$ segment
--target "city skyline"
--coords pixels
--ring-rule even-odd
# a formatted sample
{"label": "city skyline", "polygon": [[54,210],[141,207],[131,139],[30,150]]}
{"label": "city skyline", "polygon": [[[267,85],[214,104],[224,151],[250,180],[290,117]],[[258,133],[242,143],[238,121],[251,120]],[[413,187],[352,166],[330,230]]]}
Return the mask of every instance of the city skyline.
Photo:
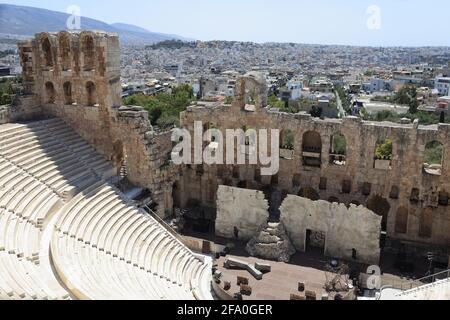
{"label": "city skyline", "polygon": [[134,0],[131,5],[124,7],[121,2],[114,0],[107,3],[103,1],[90,2],[83,0],[75,1],[51,1],[16,0],[1,2],[11,4],[29,6],[64,12],[72,5],[80,6],[81,15],[109,23],[119,22],[133,24],[155,32],[162,32],[200,40],[223,40],[248,41],[260,43],[269,42],[287,42],[333,45],[370,46],[450,46],[450,41],[440,35],[450,27],[446,14],[450,8],[450,4],[442,0],[435,0],[433,6],[421,0],[413,0],[409,1],[399,0],[360,1],[350,0],[343,4],[328,0],[322,0],[314,2],[288,0],[280,2],[269,0],[261,1],[251,0],[241,3],[235,0],[220,3],[203,0],[186,3],[178,0],[166,1],[149,1]]}

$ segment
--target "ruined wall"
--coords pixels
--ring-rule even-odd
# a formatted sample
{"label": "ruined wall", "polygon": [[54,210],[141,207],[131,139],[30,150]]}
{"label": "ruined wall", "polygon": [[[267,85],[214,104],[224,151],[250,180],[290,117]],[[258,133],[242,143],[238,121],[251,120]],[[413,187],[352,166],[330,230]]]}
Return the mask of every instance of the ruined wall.
{"label": "ruined wall", "polygon": [[[319,232],[325,236],[324,248],[326,256],[345,259],[350,261],[354,259],[352,250],[356,250],[356,260],[368,264],[379,264],[380,252],[381,217],[361,206],[358,207],[353,205],[348,208],[343,204],[332,203],[325,201],[314,201],[296,196],[289,195],[284,201],[281,207],[281,220],[285,226],[290,238],[297,250],[304,252],[306,251],[306,242],[307,236],[306,231]],[[318,244],[311,243],[313,246]]]}
{"label": "ruined wall", "polygon": [[236,238],[235,227],[238,232],[238,238],[242,240],[247,241],[257,234],[262,225],[266,224],[269,217],[268,210],[269,206],[263,192],[230,187],[226,186],[219,186],[218,191],[216,228],[216,235],[231,239]]}
{"label": "ruined wall", "polygon": [[[260,166],[256,165],[228,166],[224,165],[206,165],[186,166],[183,170],[183,176],[179,183],[183,192],[181,201],[182,205],[191,198],[200,200],[205,206],[214,206],[207,195],[215,193],[218,185],[241,186],[248,188],[262,190],[270,184],[284,194],[301,195],[315,199],[330,200],[348,205],[352,203],[366,206],[384,217],[388,240],[388,245],[400,241],[414,245],[436,246],[436,250],[447,250],[450,245],[450,213],[448,205],[448,197],[450,189],[450,125],[419,126],[415,124],[374,123],[351,117],[340,120],[319,120],[305,114],[289,114],[256,105],[253,111],[249,108],[245,108],[246,103],[240,99],[246,94],[237,92],[236,96],[238,100],[231,106],[224,105],[213,107],[193,106],[181,115],[181,125],[192,133],[195,121],[201,121],[205,124],[209,123],[223,132],[227,129],[237,129],[245,126],[257,129],[291,129],[294,135],[294,147],[292,159],[280,158],[280,170],[277,176],[271,177],[260,176]],[[444,146],[444,160],[441,175],[430,175],[423,170],[425,144],[434,140],[441,142]],[[375,152],[377,141],[389,137],[393,142],[393,157],[389,170],[375,169]],[[338,133],[345,137],[347,146],[344,165],[337,165],[332,162],[331,145],[332,136]],[[309,132],[317,133],[320,140],[319,150],[312,150],[312,156],[317,157],[320,166],[310,166],[304,159],[311,155],[310,149],[304,150],[305,135]],[[402,232],[401,228],[395,228],[400,213],[406,211],[406,230]],[[431,216],[431,233],[425,234],[420,230]],[[250,85],[266,85],[262,82],[255,82],[252,77]]]}
{"label": "ruined wall", "polygon": [[30,105],[40,107],[40,117],[60,117],[118,168],[126,164],[129,180],[138,186],[149,189],[152,193],[154,201],[158,203],[158,213],[162,218],[172,213],[172,184],[176,173],[172,165],[167,162],[168,148],[171,144],[170,133],[155,133],[148,119],[147,112],[139,107],[121,107],[120,58],[120,48],[118,35],[101,32],[84,31],[78,32],[39,33],[34,39],[19,44],[19,48],[24,81],[25,93],[32,97]]}

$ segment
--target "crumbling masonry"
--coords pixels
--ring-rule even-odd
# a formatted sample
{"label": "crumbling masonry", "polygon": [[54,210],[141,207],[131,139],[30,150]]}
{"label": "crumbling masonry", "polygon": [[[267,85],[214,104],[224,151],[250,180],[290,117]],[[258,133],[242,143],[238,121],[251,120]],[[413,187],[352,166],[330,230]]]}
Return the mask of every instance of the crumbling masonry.
{"label": "crumbling masonry", "polygon": [[[450,211],[448,207],[450,187],[450,126],[444,124],[426,127],[413,124],[371,123],[352,117],[339,120],[319,120],[305,114],[285,114],[267,107],[266,83],[261,75],[252,72],[238,80],[235,101],[232,105],[218,105],[214,107],[197,105],[190,107],[181,116],[181,125],[193,133],[194,121],[202,121],[204,125],[222,130],[244,128],[281,129],[281,137],[289,129],[294,137],[293,147],[281,150],[280,170],[277,176],[262,176],[258,165],[229,166],[223,165],[197,165],[176,167],[169,162],[172,145],[170,132],[158,133],[151,126],[142,107],[121,107],[120,62],[119,38],[114,34],[84,31],[80,32],[40,33],[34,39],[19,44],[25,94],[10,107],[0,111],[0,123],[29,120],[54,116],[62,118],[101,153],[119,168],[126,164],[129,180],[139,186],[149,189],[158,205],[158,214],[164,217],[171,214],[174,206],[185,207],[194,199],[205,207],[216,208],[216,196],[219,184],[265,191],[270,185],[272,194],[280,194],[278,201],[270,207],[279,208],[283,199],[289,194],[311,199],[350,204],[363,205],[383,217],[382,225],[387,234],[386,247],[398,248],[401,243],[418,250],[430,250],[447,255],[450,244]],[[442,167],[432,173],[424,167],[424,147],[431,141],[441,142],[445,151]],[[393,141],[393,159],[375,159],[376,142],[387,138]],[[347,146],[345,154],[336,154],[331,146],[334,137],[337,133],[345,137]]]}

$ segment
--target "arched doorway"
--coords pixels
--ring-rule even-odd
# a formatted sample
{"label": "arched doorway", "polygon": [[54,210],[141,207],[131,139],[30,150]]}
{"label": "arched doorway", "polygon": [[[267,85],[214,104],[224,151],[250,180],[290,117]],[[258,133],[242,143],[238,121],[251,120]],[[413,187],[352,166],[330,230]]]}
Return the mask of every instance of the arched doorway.
{"label": "arched doorway", "polygon": [[54,86],[52,82],[48,82],[45,84],[46,98],[46,103],[50,104],[54,104],[56,99],[56,92]]}
{"label": "arched doorway", "polygon": [[83,67],[84,71],[90,71],[94,70],[95,62],[95,55],[94,40],[92,36],[88,35],[87,35],[83,37],[82,42],[82,51],[84,59],[84,63]]}
{"label": "arched doorway", "polygon": [[303,136],[302,148],[303,156],[303,165],[311,167],[321,167],[322,159],[321,161],[322,148],[322,144],[321,137],[319,133],[314,131],[307,131]]}
{"label": "arched doorway", "polygon": [[73,104],[72,93],[72,86],[70,82],[65,82],[63,86],[64,96],[65,103],[66,105],[70,105]]}
{"label": "arched doorway", "polygon": [[398,208],[396,216],[395,231],[397,233],[402,234],[406,234],[407,232],[408,218],[408,210],[407,208],[402,206]]}
{"label": "arched doorway", "polygon": [[52,50],[49,38],[45,38],[42,42],[42,45],[41,45],[44,58],[44,63],[45,67],[49,67],[49,68],[54,66]]}
{"label": "arched doorway", "polygon": [[94,106],[97,104],[97,100],[96,87],[94,83],[90,81],[86,83],[86,105],[89,106]]}
{"label": "arched doorway", "polygon": [[377,195],[368,200],[367,207],[367,208],[372,211],[378,215],[382,217],[382,231],[386,232],[387,231],[387,227],[388,215],[391,207],[388,201],[384,198],[378,195]]}

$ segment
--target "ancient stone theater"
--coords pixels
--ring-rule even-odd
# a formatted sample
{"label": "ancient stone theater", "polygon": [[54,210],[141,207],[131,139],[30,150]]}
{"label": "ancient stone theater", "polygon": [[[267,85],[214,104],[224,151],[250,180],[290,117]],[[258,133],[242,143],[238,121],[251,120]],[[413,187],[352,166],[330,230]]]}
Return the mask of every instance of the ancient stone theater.
{"label": "ancient stone theater", "polygon": [[[294,253],[307,251],[309,246],[321,248],[323,256],[377,266],[383,253],[405,250],[422,257],[432,250],[437,260],[448,264],[450,241],[450,211],[448,207],[450,187],[450,125],[421,126],[419,122],[402,124],[365,122],[355,117],[322,120],[303,113],[293,114],[283,113],[267,105],[267,85],[262,74],[252,72],[244,75],[237,81],[235,101],[231,104],[196,102],[180,115],[180,127],[194,134],[195,122],[202,122],[203,130],[252,129],[279,129],[279,171],[272,175],[261,175],[262,164],[173,164],[173,130],[162,130],[152,127],[144,108],[137,106],[122,106],[120,72],[120,48],[118,35],[99,32],[84,31],[37,34],[34,39],[18,44],[23,72],[23,93],[0,113],[0,297],[4,299],[172,299],[186,300],[218,298],[211,287],[217,287],[217,269],[214,265],[221,247],[213,242],[180,234],[168,225],[169,219],[178,218],[215,237],[248,242],[247,252],[252,256],[287,262]],[[423,158],[429,142],[442,143],[444,152],[441,165],[428,165]],[[387,140],[392,141],[392,156],[386,157],[377,156],[377,146]],[[246,141],[236,141],[236,152],[250,158],[253,150]],[[214,139],[205,139],[205,146],[213,149],[218,147]],[[336,138],[346,147],[335,150]]]}

